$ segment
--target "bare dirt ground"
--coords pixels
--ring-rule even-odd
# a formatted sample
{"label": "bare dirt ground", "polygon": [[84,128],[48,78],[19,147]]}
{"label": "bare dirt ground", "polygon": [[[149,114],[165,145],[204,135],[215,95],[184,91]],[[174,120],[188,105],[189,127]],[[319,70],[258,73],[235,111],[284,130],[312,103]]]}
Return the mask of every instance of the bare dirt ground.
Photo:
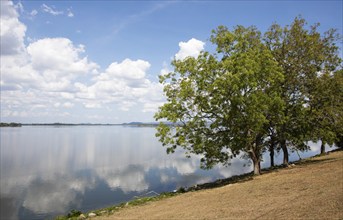
{"label": "bare dirt ground", "polygon": [[232,184],[217,188],[185,193],[177,196],[149,203],[143,205],[125,208],[109,216],[100,216],[95,218],[108,220],[117,219],[343,219],[343,151],[337,151],[321,157],[314,158],[304,163],[301,163],[290,167],[266,173],[251,180],[239,183]]}

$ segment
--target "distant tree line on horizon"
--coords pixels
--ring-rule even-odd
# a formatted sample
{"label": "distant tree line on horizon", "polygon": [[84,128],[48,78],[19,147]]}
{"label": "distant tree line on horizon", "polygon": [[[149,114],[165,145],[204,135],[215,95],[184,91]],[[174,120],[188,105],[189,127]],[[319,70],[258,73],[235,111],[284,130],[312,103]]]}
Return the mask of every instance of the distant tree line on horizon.
{"label": "distant tree line on horizon", "polygon": [[[0,127],[12,127],[31,126],[58,126],[56,127],[63,126],[125,126],[144,127],[154,127],[158,126],[158,123],[154,122],[147,123],[145,122],[134,122],[117,124],[103,123],[62,123],[58,122],[54,123],[17,123],[13,122],[9,123],[1,122],[0,125]],[[171,123],[165,122],[165,124],[170,125],[174,125]]]}
{"label": "distant tree line on horizon", "polygon": [[0,125],[0,127],[20,127],[23,125],[19,123],[10,122],[12,123],[7,123],[1,122]]}
{"label": "distant tree line on horizon", "polygon": [[177,147],[185,148],[187,158],[194,154],[202,155],[201,166],[208,169],[219,163],[229,165],[230,159],[244,152],[244,157],[252,160],[255,174],[261,174],[260,164],[263,152],[270,151],[271,166],[274,166],[274,152],[283,151],[283,165],[289,165],[289,151],[305,151],[309,149],[308,141],[321,141],[321,154],[325,153],[325,144],[343,147],[343,80],[342,59],[339,55],[340,48],[336,45],[343,39],[333,28],[322,34],[318,30],[319,24],[308,26],[303,18],[297,16],[291,24],[284,27],[274,23],[263,35],[255,26],[247,27],[237,26],[230,30],[223,25],[212,31],[210,40],[216,47],[216,53],[204,51],[196,58],[190,57],[182,60],[174,59],[172,63],[174,71],[160,76],[160,81],[164,86],[164,93],[168,100],[154,116],[157,121],[163,120],[182,125],[173,127],[160,122],[156,135],[167,149],[167,153],[173,153]]}

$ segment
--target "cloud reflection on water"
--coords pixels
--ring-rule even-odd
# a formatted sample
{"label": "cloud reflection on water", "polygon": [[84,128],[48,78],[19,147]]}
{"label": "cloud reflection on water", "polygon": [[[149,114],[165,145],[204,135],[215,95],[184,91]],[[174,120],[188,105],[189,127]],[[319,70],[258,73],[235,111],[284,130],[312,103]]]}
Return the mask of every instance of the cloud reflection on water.
{"label": "cloud reflection on water", "polygon": [[149,184],[147,182],[145,178],[145,172],[144,167],[137,165],[130,165],[120,170],[106,169],[97,170],[96,172],[99,177],[104,180],[111,189],[114,190],[118,188],[122,190],[125,194],[126,193],[133,191],[140,192],[147,190],[149,188]]}
{"label": "cloud reflection on water", "polygon": [[[92,194],[105,190],[109,194],[113,193],[119,197],[119,191],[132,197],[132,193],[140,194],[149,190],[171,190],[183,186],[188,186],[208,182],[218,178],[225,178],[251,171],[251,165],[245,160],[238,158],[233,159],[230,167],[216,166],[212,171],[204,171],[199,169],[199,156],[193,156],[189,159],[185,157],[181,150],[171,155],[166,155],[165,150],[154,136],[155,128],[111,127],[23,127],[1,129],[1,210],[11,210],[2,215],[12,219],[21,216],[20,211],[24,208],[34,213],[61,214],[68,212],[72,207],[83,210],[84,197],[92,199]],[[269,166],[269,158],[265,156],[262,166]],[[102,183],[106,184],[107,188],[102,187]],[[318,143],[314,148],[318,150]],[[276,161],[281,161],[277,157]]]}

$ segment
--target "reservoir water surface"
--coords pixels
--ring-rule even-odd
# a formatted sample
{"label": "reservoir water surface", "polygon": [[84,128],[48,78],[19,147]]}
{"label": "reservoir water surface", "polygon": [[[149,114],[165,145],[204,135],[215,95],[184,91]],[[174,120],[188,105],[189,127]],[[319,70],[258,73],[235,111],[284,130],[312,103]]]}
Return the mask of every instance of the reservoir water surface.
{"label": "reservoir water surface", "polygon": [[[64,215],[73,209],[85,212],[128,201],[152,191],[158,193],[172,191],[181,187],[187,187],[252,171],[251,164],[248,160],[235,158],[229,167],[216,166],[211,170],[200,170],[199,165],[199,156],[186,157],[181,149],[173,154],[167,155],[166,150],[155,136],[155,127],[109,126],[24,126],[22,127],[4,127],[0,129],[1,151],[0,170],[1,180],[0,196],[1,208],[1,219],[51,219],[58,215]],[[300,153],[301,158],[312,156],[319,153],[320,143],[311,143],[311,151]],[[266,154],[261,167],[269,167],[269,159]],[[275,163],[280,164],[282,160],[282,153],[276,155]],[[290,154],[290,161],[300,159],[297,153]]]}

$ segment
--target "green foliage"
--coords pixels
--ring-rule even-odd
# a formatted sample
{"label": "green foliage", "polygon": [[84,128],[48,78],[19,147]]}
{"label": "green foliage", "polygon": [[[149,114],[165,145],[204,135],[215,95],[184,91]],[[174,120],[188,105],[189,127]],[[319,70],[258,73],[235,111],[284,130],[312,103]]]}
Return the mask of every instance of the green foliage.
{"label": "green foliage", "polygon": [[254,162],[254,172],[258,175],[261,156],[267,146],[273,145],[282,148],[285,156],[284,163],[288,164],[288,152],[287,147],[292,151],[307,150],[306,141],[320,139],[328,143],[333,143],[342,133],[342,81],[341,60],[338,55],[338,48],[336,43],[339,38],[335,30],[329,30],[322,36],[317,30],[319,23],[308,28],[305,20],[297,17],[292,24],[283,28],[276,24],[272,25],[262,38],[261,33],[254,27],[237,26],[231,32],[227,27],[221,26],[212,31],[211,42],[216,45],[216,53],[202,52],[197,58],[189,57],[183,60],[173,60],[174,71],[160,77],[160,81],[164,86],[164,92],[168,100],[155,115],[156,120],[176,123],[180,126],[169,126],[162,123],[157,127],[157,136],[166,148],[168,153],[173,153],[179,147],[183,148],[188,156],[195,154],[201,155],[201,167],[210,168],[219,162],[228,166],[230,158],[234,157],[242,151]]}
{"label": "green foliage", "polygon": [[67,218],[78,217],[82,214],[82,212],[78,210],[72,210],[67,214]]}
{"label": "green foliage", "polygon": [[5,123],[1,122],[0,125],[0,127],[19,127],[23,126],[19,123],[15,123],[13,122],[9,123]]}
{"label": "green foliage", "polygon": [[[281,97],[285,104],[283,115],[283,120],[279,120],[280,123],[271,123],[272,134],[278,143],[287,143],[289,147],[301,150],[306,150],[307,148],[304,144],[305,141],[316,139],[322,139],[331,143],[335,136],[333,130],[325,128],[328,123],[322,113],[326,112],[328,106],[319,110],[319,103],[332,96],[326,84],[330,82],[323,78],[319,79],[319,73],[327,75],[340,68],[342,60],[338,56],[338,48],[336,43],[340,38],[332,28],[323,35],[318,32],[319,23],[307,28],[307,24],[305,20],[300,17],[295,19],[291,25],[283,28],[276,24],[272,25],[268,31],[264,34],[264,41],[266,45],[270,50],[282,69],[285,80],[279,85],[281,89]],[[331,106],[331,111],[335,108]],[[312,109],[317,107],[317,110]],[[323,125],[318,125],[323,122]]]}
{"label": "green foliage", "polygon": [[336,114],[336,110],[338,110],[336,107],[337,102],[336,101],[334,92],[335,88],[335,84],[329,74],[323,74],[322,76],[318,77],[317,81],[311,94],[310,104],[312,116],[312,123],[315,128],[314,131],[314,138],[321,139],[322,141],[331,145],[333,144],[335,137],[335,133],[334,128],[337,120],[336,117],[339,114]]}
{"label": "green foliage", "polygon": [[79,219],[79,217],[82,213],[81,211],[77,210],[72,210],[65,216],[58,216],[54,219],[57,220],[75,220]]}
{"label": "green foliage", "polygon": [[309,101],[311,109],[311,123],[314,128],[312,134],[313,140],[321,140],[325,144],[333,145],[335,143],[339,143],[339,140],[343,134],[343,96],[342,98],[343,90],[343,70],[341,69],[333,74],[327,73],[318,76],[311,92],[310,101]]}
{"label": "green foliage", "polygon": [[212,33],[211,40],[217,47],[217,54],[202,53],[196,58],[190,57],[184,60],[173,60],[174,71],[166,75],[160,77],[160,81],[164,86],[164,91],[167,98],[167,103],[163,105],[155,115],[156,120],[165,120],[175,123],[181,123],[176,127],[171,127],[161,123],[157,129],[157,135],[166,147],[168,153],[174,152],[178,146],[186,150],[188,154],[202,154],[201,163],[202,168],[209,168],[218,163],[228,164],[230,159],[242,151],[247,153],[254,162],[259,166],[264,141],[267,134],[268,117],[283,108],[283,104],[280,98],[278,85],[283,79],[280,69],[267,48],[262,44],[260,32],[254,27],[245,28],[238,25],[234,30],[230,32],[226,27],[220,27]]}

